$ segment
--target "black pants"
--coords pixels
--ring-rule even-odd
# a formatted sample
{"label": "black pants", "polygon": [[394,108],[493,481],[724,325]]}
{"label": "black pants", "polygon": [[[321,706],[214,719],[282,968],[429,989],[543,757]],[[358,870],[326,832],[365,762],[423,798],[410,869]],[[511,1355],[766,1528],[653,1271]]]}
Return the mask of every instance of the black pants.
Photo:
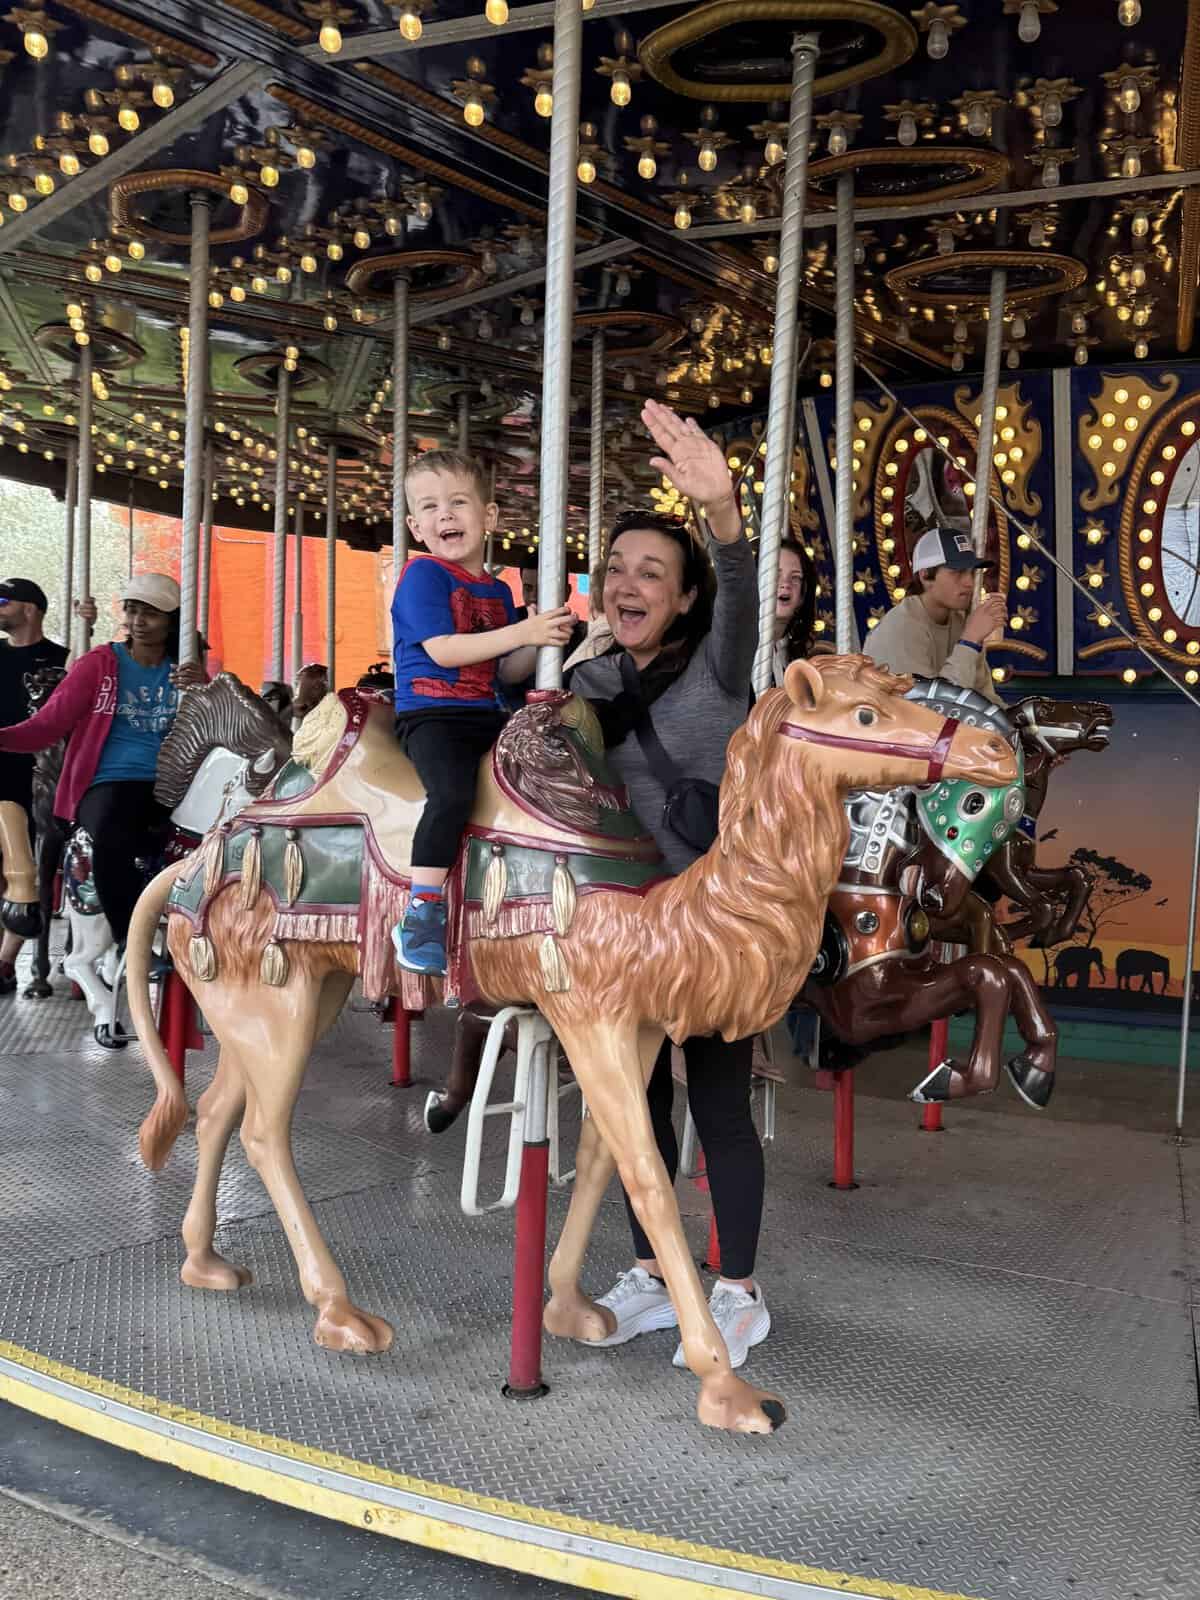
{"label": "black pants", "polygon": [[497,709],[402,712],[396,719],[396,733],[405,752],[414,765],[426,791],[426,803],[413,837],[412,867],[449,869],[457,856],[462,835],[474,804],[479,762],[496,741],[505,719]]}
{"label": "black pants", "polygon": [[[689,1104],[704,1154],[721,1255],[722,1276],[733,1280],[753,1275],[763,1207],[764,1165],[761,1143],[751,1117],[750,1094],[753,1039],[726,1042],[716,1035],[688,1039],[683,1047],[687,1070]],[[657,1144],[672,1183],[678,1170],[679,1151],[672,1118],[671,1044],[667,1039],[661,1049],[648,1086],[648,1101]],[[637,1259],[650,1259],[656,1254],[626,1198]]]}
{"label": "black pants", "polygon": [[150,859],[161,850],[169,812],[153,798],[153,781],[129,781],[96,784],[86,792],[79,806],[77,821],[91,835],[93,870],[98,899],[117,942],[125,941],[134,907],[144,883],[135,863],[139,858]]}

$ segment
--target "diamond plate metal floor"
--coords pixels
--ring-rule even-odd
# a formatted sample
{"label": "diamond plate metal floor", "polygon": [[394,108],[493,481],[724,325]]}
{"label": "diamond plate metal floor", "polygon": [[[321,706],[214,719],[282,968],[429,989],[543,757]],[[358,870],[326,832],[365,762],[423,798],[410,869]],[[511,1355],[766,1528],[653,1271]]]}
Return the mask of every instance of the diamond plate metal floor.
{"label": "diamond plate metal floor", "polygon": [[[775,1323],[769,1340],[752,1354],[746,1373],[787,1398],[789,1424],[770,1440],[723,1437],[694,1423],[692,1379],[672,1369],[673,1334],[651,1335],[613,1352],[547,1342],[548,1399],[512,1407],[498,1396],[507,1358],[512,1215],[465,1219],[457,1206],[463,1124],[435,1141],[420,1126],[421,1091],[387,1088],[388,1039],[371,1016],[348,1011],[315,1057],[296,1118],[297,1165],[359,1303],[390,1317],[399,1336],[388,1356],[360,1362],[317,1350],[286,1244],[261,1187],[234,1143],[221,1189],[219,1249],[254,1270],[254,1287],[237,1296],[203,1295],[180,1286],[178,1230],[194,1170],[189,1133],[161,1175],[142,1171],[135,1132],[152,1095],[136,1045],[114,1057],[85,1042],[82,1007],[60,998],[0,1002],[0,1340],[207,1416],[448,1486],[696,1544],[993,1600],[1195,1600],[1200,1562],[1200,1461],[1193,1323],[1200,1258],[1200,1155],[1153,1134],[1073,1116],[1067,1101],[1039,1119],[1016,1105],[953,1110],[944,1136],[918,1136],[914,1111],[868,1067],[858,1101],[859,1191],[828,1190],[830,1099],[802,1085],[782,1090],[759,1270]],[[629,1255],[623,1212],[614,1194],[602,1210],[590,1265],[591,1285],[604,1288]],[[440,1081],[450,1041],[448,1019],[433,1014],[414,1031],[416,1071]],[[490,1129],[484,1186],[499,1187],[503,1134]],[[680,1190],[699,1250],[706,1209],[690,1184]],[[212,1050],[189,1060],[189,1090],[197,1094],[213,1068]],[[551,1195],[552,1231],[567,1199]]]}

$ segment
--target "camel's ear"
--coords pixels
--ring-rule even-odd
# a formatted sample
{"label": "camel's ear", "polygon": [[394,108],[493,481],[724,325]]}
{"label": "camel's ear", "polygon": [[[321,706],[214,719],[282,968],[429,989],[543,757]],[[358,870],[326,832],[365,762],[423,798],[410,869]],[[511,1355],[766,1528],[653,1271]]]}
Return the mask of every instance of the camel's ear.
{"label": "camel's ear", "polygon": [[798,659],[789,665],[784,675],[784,688],[790,698],[797,707],[805,711],[815,710],[824,698],[825,690],[821,674],[813,664],[803,659]]}

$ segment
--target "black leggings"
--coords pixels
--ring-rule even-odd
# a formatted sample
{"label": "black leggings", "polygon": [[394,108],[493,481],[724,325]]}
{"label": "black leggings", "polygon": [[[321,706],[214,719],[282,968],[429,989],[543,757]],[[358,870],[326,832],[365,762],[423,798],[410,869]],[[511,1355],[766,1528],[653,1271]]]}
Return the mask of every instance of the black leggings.
{"label": "black leggings", "polygon": [[[762,1215],[764,1192],[764,1164],[761,1143],[751,1117],[750,1096],[753,1038],[728,1043],[716,1035],[688,1039],[683,1046],[687,1069],[688,1101],[704,1154],[721,1255],[721,1274],[728,1279],[748,1278],[753,1274]],[[673,1184],[678,1169],[679,1151],[672,1118],[673,1087],[670,1040],[664,1041],[649,1082],[647,1094],[656,1141]],[[626,1198],[637,1259],[651,1259],[656,1254]]]}
{"label": "black leggings", "polygon": [[397,716],[396,731],[405,752],[414,765],[426,791],[426,804],[414,833],[411,861],[414,867],[450,869],[457,856],[462,835],[474,806],[479,762],[499,737],[505,719],[499,711],[479,709],[406,713]]}
{"label": "black leggings", "polygon": [[117,942],[125,941],[133,910],[144,883],[134,863],[140,858],[152,858],[161,850],[168,811],[153,798],[154,781],[128,781],[96,784],[86,792],[80,804],[77,821],[91,835],[93,871],[98,899]]}

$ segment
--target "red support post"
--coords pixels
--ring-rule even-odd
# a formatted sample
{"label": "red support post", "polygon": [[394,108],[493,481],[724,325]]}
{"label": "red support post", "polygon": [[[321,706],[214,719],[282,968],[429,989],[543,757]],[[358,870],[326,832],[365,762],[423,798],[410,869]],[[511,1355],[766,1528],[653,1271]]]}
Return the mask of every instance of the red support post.
{"label": "red support post", "polygon": [[192,998],[184,982],[174,971],[164,979],[160,1018],[160,1031],[167,1055],[181,1083],[185,1080],[186,1056],[189,1047],[198,1047],[198,1033],[192,1012]]}
{"label": "red support post", "polygon": [[[944,1061],[948,1053],[948,1019],[942,1018],[932,1022],[928,1063],[931,1071]],[[943,1131],[943,1109],[941,1103],[930,1103],[923,1107],[921,1131]]]}
{"label": "red support post", "polygon": [[520,1185],[517,1198],[514,1255],[513,1306],[509,1378],[502,1392],[506,1398],[518,1400],[539,1399],[549,1391],[541,1376],[542,1327],[544,1292],[549,1160],[549,1140],[541,1140],[523,1145]]}
{"label": "red support post", "polygon": [[854,1084],[853,1069],[846,1069],[835,1074],[834,1091],[834,1177],[829,1186],[841,1190],[851,1190],[859,1187],[854,1179]]}
{"label": "red support post", "polygon": [[411,1063],[411,1033],[412,1013],[402,1008],[398,1001],[392,1001],[392,1086],[406,1088],[412,1086]]}

